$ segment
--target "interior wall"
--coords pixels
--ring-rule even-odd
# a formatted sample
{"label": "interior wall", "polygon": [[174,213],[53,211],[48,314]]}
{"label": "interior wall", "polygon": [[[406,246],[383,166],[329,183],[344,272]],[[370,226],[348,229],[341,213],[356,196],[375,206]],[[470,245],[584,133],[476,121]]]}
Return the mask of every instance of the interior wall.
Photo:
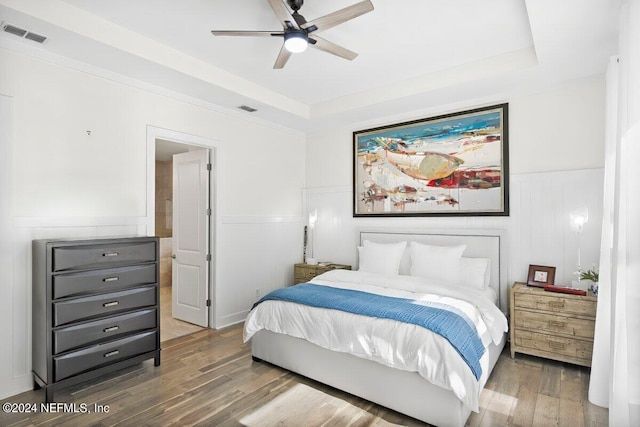
{"label": "interior wall", "polygon": [[173,185],[172,181],[173,175],[173,161],[169,160],[161,161],[156,159],[155,166],[155,235],[159,237],[159,254],[160,258],[159,263],[160,274],[159,281],[159,286],[164,287],[172,287],[172,213]]}
{"label": "interior wall", "polygon": [[511,175],[556,171],[604,168],[604,75],[599,75],[569,82],[560,87],[527,96],[512,98],[497,97],[493,100],[484,100],[479,104],[470,99],[465,105],[445,106],[439,110],[409,111],[403,116],[392,121],[385,117],[373,118],[365,122],[355,123],[351,127],[330,129],[324,132],[312,134],[307,137],[306,169],[306,188],[352,186],[353,132],[360,130],[439,115],[504,102],[509,102],[509,127],[510,171]]}
{"label": "interior wall", "polygon": [[[379,229],[422,231],[471,230],[498,230],[505,238],[503,245],[503,261],[509,263],[508,276],[503,282],[506,287],[515,281],[526,280],[529,263],[557,267],[557,284],[569,285],[575,278],[579,242],[583,267],[598,263],[601,222],[604,134],[604,76],[596,76],[570,82],[542,93],[510,99],[498,99],[485,105],[509,102],[510,200],[511,209],[509,217],[475,217],[353,218],[352,168],[353,150],[352,131],[388,124],[390,120],[383,118],[358,124],[348,129],[333,129],[307,138],[305,201],[307,213],[318,208],[318,218],[314,235],[316,239],[315,254],[319,260],[358,265],[356,248],[360,230]],[[584,206],[589,209],[589,220],[580,238],[570,229],[569,212]],[[446,113],[451,110],[423,112],[407,112],[406,120]],[[462,110],[479,106],[470,101]]]}
{"label": "interior wall", "polygon": [[[14,242],[14,232],[12,224],[12,216],[11,195],[13,190],[11,186],[12,151],[13,111],[13,98],[6,96],[0,95],[0,237],[0,283],[4,284],[0,288],[0,312],[3,317],[4,325],[11,325],[17,314],[13,307],[15,303],[13,258]],[[9,356],[2,356],[0,366],[0,384],[4,384],[7,380],[11,379],[16,369],[21,370],[22,366],[14,366],[21,362]],[[26,327],[17,331],[7,326],[0,328],[0,339],[4,344],[2,352],[6,353],[8,349],[13,348],[13,344],[16,337],[16,332],[23,332]],[[24,296],[25,291],[23,287],[16,290],[21,293],[20,298]],[[20,312],[24,313],[24,307]]]}
{"label": "interior wall", "polygon": [[[31,317],[31,240],[38,238],[64,238],[155,234],[147,216],[147,128],[151,126],[220,141],[217,149],[217,242],[214,256],[216,317],[212,322],[217,328],[242,320],[255,300],[256,282],[263,291],[281,286],[283,277],[293,276],[292,264],[299,261],[297,248],[302,246],[301,194],[304,183],[304,136],[296,132],[235,114],[204,108],[0,48],[0,95],[7,95],[12,101],[12,132],[7,150],[12,154],[1,159],[12,162],[8,179],[8,190],[1,193],[0,206],[11,209],[2,224],[15,238],[7,248],[5,239],[0,259],[10,260],[11,276],[2,288],[3,296],[0,323],[11,326],[4,329],[6,346],[0,352],[0,398],[30,389]],[[275,237],[280,245],[297,250],[272,251],[267,258],[278,267],[264,263],[264,253],[251,250],[257,240],[267,243]],[[259,278],[246,273],[247,265],[256,266]]]}
{"label": "interior wall", "polygon": [[172,213],[173,185],[172,181],[173,177],[173,160],[162,161],[156,160],[155,167],[156,167],[155,194],[155,235],[161,238],[168,238],[172,237]]}

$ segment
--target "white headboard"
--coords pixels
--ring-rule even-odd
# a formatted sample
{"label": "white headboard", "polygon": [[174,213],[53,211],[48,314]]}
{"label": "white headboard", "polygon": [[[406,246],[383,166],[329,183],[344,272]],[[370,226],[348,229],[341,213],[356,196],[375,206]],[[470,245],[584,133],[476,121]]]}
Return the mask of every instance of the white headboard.
{"label": "white headboard", "polygon": [[[465,244],[466,248],[463,257],[482,257],[491,259],[491,268],[490,285],[496,292],[498,296],[498,305],[503,311],[507,311],[506,263],[501,251],[502,235],[501,231],[453,231],[449,230],[445,232],[437,231],[421,231],[417,232],[403,231],[369,230],[371,231],[360,231],[360,245],[365,240],[383,243],[391,243],[404,241],[409,242],[413,241],[426,244],[445,246]],[[400,274],[409,274],[410,262],[408,251],[405,251],[400,267]]]}

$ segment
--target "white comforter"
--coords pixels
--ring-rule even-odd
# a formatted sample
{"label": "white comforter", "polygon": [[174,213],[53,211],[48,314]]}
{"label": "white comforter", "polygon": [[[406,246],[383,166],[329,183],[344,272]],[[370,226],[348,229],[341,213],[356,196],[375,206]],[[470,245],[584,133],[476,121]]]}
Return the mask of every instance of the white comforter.
{"label": "white comforter", "polygon": [[[244,341],[248,341],[255,333],[262,329],[304,339],[323,348],[351,354],[399,369],[416,372],[435,385],[451,390],[469,409],[478,412],[478,397],[489,375],[489,351],[481,358],[482,376],[478,381],[468,366],[448,341],[439,335],[419,326],[386,319],[372,318],[340,311],[305,306],[293,303],[277,301],[265,301],[250,312],[245,322]],[[469,288],[456,287],[425,279],[407,276],[384,276],[348,270],[333,270],[311,280],[315,284],[356,290],[383,295],[449,304],[463,311],[474,323],[486,349],[492,342],[499,343],[508,328],[506,317],[481,291]]]}

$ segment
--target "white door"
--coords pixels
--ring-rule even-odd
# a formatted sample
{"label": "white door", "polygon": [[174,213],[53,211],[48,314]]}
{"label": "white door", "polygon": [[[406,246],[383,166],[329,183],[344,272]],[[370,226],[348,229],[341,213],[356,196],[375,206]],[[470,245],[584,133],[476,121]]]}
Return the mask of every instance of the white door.
{"label": "white door", "polygon": [[172,250],[173,263],[172,268],[172,317],[204,327],[208,326],[208,302],[209,254],[209,220],[210,216],[209,191],[209,149],[204,149],[173,155],[173,227]]}

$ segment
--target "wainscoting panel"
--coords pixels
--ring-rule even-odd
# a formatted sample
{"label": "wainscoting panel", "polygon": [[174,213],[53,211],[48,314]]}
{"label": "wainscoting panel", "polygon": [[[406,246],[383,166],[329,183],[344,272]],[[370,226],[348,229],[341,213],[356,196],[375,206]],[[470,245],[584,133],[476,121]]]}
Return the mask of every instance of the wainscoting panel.
{"label": "wainscoting panel", "polygon": [[[0,259],[0,278],[5,285],[0,290],[0,323],[11,327],[0,329],[4,342],[11,343],[0,355],[0,399],[32,389],[31,365],[31,241],[35,239],[52,238],[87,238],[135,235],[146,235],[150,223],[146,217],[90,218],[10,218],[8,211],[0,209],[3,219],[2,255]],[[302,218],[264,217],[223,217],[216,226],[217,235],[213,260],[215,317],[212,321],[213,326],[218,328],[243,321],[252,305],[257,299],[256,288],[262,296],[271,290],[293,283],[293,264],[302,261],[304,222]]]}
{"label": "wainscoting panel", "polygon": [[303,233],[304,223],[302,218],[252,217],[223,217],[218,229],[218,240],[219,252],[214,258],[216,262],[216,311],[215,327],[219,328],[244,321],[253,303],[262,296],[274,289],[293,284],[293,264],[302,261],[303,251]]}
{"label": "wainscoting panel", "polygon": [[[556,284],[569,285],[578,278],[574,273],[578,267],[578,249],[580,245],[582,267],[590,267],[599,263],[600,240],[602,225],[603,169],[592,169],[579,171],[516,175],[512,177],[512,217],[513,221],[508,229],[511,250],[510,268],[512,280],[526,280],[529,264],[535,264],[556,267]],[[586,206],[589,213],[589,218],[580,236],[571,227],[570,212]]]}
{"label": "wainscoting panel", "polygon": [[[11,183],[12,171],[11,166],[12,152],[11,139],[13,131],[12,127],[13,121],[13,101],[11,97],[0,95],[0,145],[0,317],[0,324],[4,326],[0,328],[0,342],[4,343],[3,349],[0,353],[0,398],[10,395],[12,390],[20,390],[19,386],[15,385],[14,377],[20,375],[24,370],[14,358],[15,340],[16,333],[11,326],[15,316],[14,285],[16,281],[14,271],[14,260],[15,255],[14,235],[11,216],[12,212],[12,188]],[[18,295],[18,300],[22,297]]]}
{"label": "wainscoting panel", "polygon": [[[357,265],[357,247],[360,230],[374,229],[423,231],[470,230],[502,230],[505,237],[502,249],[502,260],[508,263],[507,282],[526,281],[529,264],[536,264],[557,267],[556,284],[569,285],[574,278],[573,272],[577,270],[578,244],[580,240],[582,266],[587,267],[598,262],[602,212],[603,170],[597,169],[516,175],[510,177],[510,217],[461,217],[353,218],[352,187],[313,188],[305,191],[306,212],[319,211],[314,236],[315,257],[319,260]],[[570,211],[586,206],[589,211],[589,219],[580,237],[571,229],[569,217]]]}

